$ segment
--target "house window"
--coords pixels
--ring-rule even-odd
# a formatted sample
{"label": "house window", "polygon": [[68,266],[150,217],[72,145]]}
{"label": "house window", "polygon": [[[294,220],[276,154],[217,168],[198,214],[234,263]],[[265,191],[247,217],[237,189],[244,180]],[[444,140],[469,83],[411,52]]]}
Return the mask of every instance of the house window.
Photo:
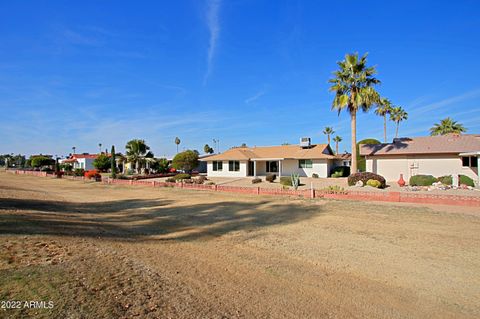
{"label": "house window", "polygon": [[473,167],[478,167],[478,157],[474,156],[473,155],[470,159],[470,166]]}
{"label": "house window", "polygon": [[462,157],[462,166],[465,167],[469,167],[470,165],[470,157]]}
{"label": "house window", "polygon": [[221,161],[213,161],[213,171],[222,171],[223,167],[223,162]]}
{"label": "house window", "polygon": [[266,161],[266,172],[269,173],[277,173],[278,171],[278,162],[276,161]]}
{"label": "house window", "polygon": [[299,168],[312,168],[312,160],[307,159],[305,160],[299,160]]}
{"label": "house window", "polygon": [[229,161],[229,171],[239,171],[240,169],[239,161]]}

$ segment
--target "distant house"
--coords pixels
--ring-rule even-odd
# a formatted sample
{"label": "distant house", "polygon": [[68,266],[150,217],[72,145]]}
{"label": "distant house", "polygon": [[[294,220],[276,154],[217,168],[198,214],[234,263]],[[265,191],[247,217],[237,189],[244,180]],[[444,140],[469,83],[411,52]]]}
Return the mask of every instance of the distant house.
{"label": "distant house", "polygon": [[98,157],[98,154],[87,154],[83,153],[85,154],[73,154],[68,158],[60,161],[60,163],[70,164],[73,165],[73,169],[78,169],[91,170],[95,168],[93,165],[93,161]]}
{"label": "distant house", "polygon": [[207,163],[207,176],[232,177],[236,177],[259,176],[273,173],[279,176],[289,176],[293,173],[297,173],[301,176],[310,177],[315,173],[320,177],[328,177],[332,167],[341,165],[341,159],[334,155],[332,150],[328,144],[310,144],[310,138],[303,138],[301,145],[290,145],[255,147],[240,147],[232,148],[220,154],[209,156],[199,160]]}
{"label": "distant house", "polygon": [[407,181],[412,176],[420,174],[425,174],[432,175],[436,177],[454,174],[462,174],[470,177],[479,182],[478,164],[478,160],[480,156],[480,135],[464,135],[450,134],[442,136],[433,136],[409,138],[402,138],[396,139],[391,143],[371,145],[360,145],[360,155],[365,157],[366,161],[366,170],[372,172],[379,174],[385,177],[387,181],[394,181],[399,179],[401,173]]}

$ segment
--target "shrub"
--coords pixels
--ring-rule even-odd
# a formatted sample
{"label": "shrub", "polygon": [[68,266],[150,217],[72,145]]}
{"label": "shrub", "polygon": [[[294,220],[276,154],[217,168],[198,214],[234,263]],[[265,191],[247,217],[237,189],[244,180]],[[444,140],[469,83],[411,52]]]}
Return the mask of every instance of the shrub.
{"label": "shrub", "polygon": [[385,178],[380,175],[374,173],[368,172],[361,172],[350,175],[348,178],[348,185],[350,186],[354,186],[358,181],[362,181],[364,185],[368,182],[367,181],[371,179],[376,180],[380,182],[380,187],[378,188],[384,188],[386,187],[386,183]]}
{"label": "shrub", "polygon": [[85,171],[83,170],[85,169],[78,168],[74,170],[74,175],[77,176],[84,176]]}
{"label": "shrub", "polygon": [[191,179],[191,175],[189,174],[178,174],[173,177],[173,178],[175,181],[182,180]]}
{"label": "shrub", "polygon": [[176,182],[175,178],[171,177],[169,179],[168,177],[165,181],[165,182],[170,183],[175,183]]}
{"label": "shrub", "polygon": [[176,154],[172,162],[172,164],[173,168],[184,171],[189,172],[198,166],[199,161],[198,160],[198,152],[190,150],[189,150]]}
{"label": "shrub", "polygon": [[[459,175],[459,182],[460,186],[462,184],[469,186],[474,187],[474,180],[469,177],[465,175]],[[448,176],[443,176],[438,178],[438,181],[446,185],[452,185],[452,176],[450,175],[446,175]]]}
{"label": "shrub", "polygon": [[199,176],[198,178],[194,179],[194,183],[199,184],[204,184],[204,183],[207,179],[207,177],[203,176]]}
{"label": "shrub", "polygon": [[110,169],[111,163],[110,157],[105,154],[101,153],[103,154],[98,155],[96,159],[93,161],[93,165],[97,170],[102,171],[107,171],[109,167]]}
{"label": "shrub", "polygon": [[252,180],[252,184],[260,183],[263,181],[259,178],[253,178]]}
{"label": "shrub", "polygon": [[312,178],[319,178],[319,175],[315,173],[313,173],[312,176]]}
{"label": "shrub", "polygon": [[101,176],[98,172],[97,170],[90,170],[85,172],[84,176],[89,179],[97,179],[101,178]]}
{"label": "shrub", "polygon": [[194,180],[192,179],[182,179],[182,182],[186,184],[193,184],[194,182]]}
{"label": "shrub", "polygon": [[276,174],[267,174],[265,180],[269,182],[274,182],[272,181],[276,180]]}
{"label": "shrub", "polygon": [[350,174],[350,167],[346,166],[336,166],[338,167],[334,167],[330,172],[331,176],[334,177],[348,177]]}
{"label": "shrub", "polygon": [[324,188],[323,190],[331,192],[345,192],[345,189],[343,187],[336,185],[329,185],[329,186]]}
{"label": "shrub", "polygon": [[343,173],[339,171],[337,172],[335,172],[332,174],[331,175],[332,178],[338,178],[343,177]]}
{"label": "shrub", "polygon": [[367,185],[375,188],[379,188],[381,185],[382,184],[378,181],[379,180],[369,179],[366,184]]}
{"label": "shrub", "polygon": [[[286,177],[280,177],[280,184],[284,185],[285,186],[293,186],[292,182],[292,178],[290,177],[284,176]],[[301,185],[301,182],[299,177],[298,180],[298,185]]]}
{"label": "shrub", "polygon": [[437,182],[437,180],[434,176],[430,175],[417,175],[410,177],[409,184],[411,186],[430,186],[435,182]]}

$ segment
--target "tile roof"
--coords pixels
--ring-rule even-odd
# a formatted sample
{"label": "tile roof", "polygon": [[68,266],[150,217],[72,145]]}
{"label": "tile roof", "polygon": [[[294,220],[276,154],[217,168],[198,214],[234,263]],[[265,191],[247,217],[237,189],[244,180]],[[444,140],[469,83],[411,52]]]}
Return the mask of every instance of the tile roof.
{"label": "tile roof", "polygon": [[314,144],[309,148],[303,148],[298,145],[264,146],[266,147],[245,147],[231,148],[223,153],[214,155],[201,159],[202,161],[225,160],[233,160],[270,159],[335,159],[335,158],[327,144]]}
{"label": "tile roof", "polygon": [[385,155],[398,155],[421,154],[456,154],[464,152],[471,152],[480,151],[480,135],[472,134],[467,135],[449,134],[448,135],[438,136],[431,136],[408,138],[403,138],[395,139],[393,143],[375,144],[360,144],[360,156]]}

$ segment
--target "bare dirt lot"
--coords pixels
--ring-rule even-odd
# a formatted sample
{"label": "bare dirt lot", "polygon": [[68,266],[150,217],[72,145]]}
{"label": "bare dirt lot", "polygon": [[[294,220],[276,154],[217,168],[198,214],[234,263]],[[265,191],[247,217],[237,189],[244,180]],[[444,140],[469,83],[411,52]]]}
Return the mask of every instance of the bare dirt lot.
{"label": "bare dirt lot", "polygon": [[0,309],[0,317],[61,318],[480,318],[480,213],[477,208],[435,207],[246,196],[198,191],[105,185],[0,173],[0,301],[53,301],[53,308],[43,309]]}

